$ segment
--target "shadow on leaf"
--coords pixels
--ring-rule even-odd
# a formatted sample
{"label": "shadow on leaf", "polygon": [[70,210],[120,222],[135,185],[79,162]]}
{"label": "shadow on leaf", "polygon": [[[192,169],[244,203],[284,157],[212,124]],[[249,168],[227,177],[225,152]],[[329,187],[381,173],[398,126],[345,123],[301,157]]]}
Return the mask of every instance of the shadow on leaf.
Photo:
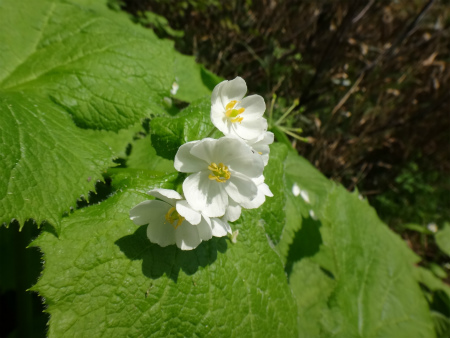
{"label": "shadow on leaf", "polygon": [[298,231],[296,233],[292,243],[289,249],[285,270],[288,276],[290,276],[292,269],[294,263],[297,262],[306,257],[312,257],[318,252],[323,241],[319,229],[321,225],[322,225],[320,221],[317,221],[311,218],[303,218],[302,221],[301,229]]}
{"label": "shadow on leaf", "polygon": [[201,243],[196,249],[189,251],[182,251],[175,245],[171,245],[167,247],[162,247],[149,241],[146,234],[147,224],[138,228],[132,235],[124,236],[115,242],[123,253],[131,260],[142,260],[142,271],[144,275],[152,279],[156,279],[164,275],[176,282],[181,269],[188,275],[192,275],[197,271],[199,267],[205,267],[213,263],[217,258],[217,252],[224,253],[227,249],[227,243],[224,237],[220,238],[213,237],[211,240]]}

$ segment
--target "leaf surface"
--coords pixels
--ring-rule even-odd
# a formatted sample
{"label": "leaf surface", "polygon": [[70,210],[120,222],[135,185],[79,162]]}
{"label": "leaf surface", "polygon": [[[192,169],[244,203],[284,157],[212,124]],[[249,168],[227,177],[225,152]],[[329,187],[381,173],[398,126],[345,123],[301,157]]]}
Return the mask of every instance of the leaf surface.
{"label": "leaf surface", "polygon": [[179,147],[183,144],[192,141],[200,140],[206,137],[217,137],[221,134],[213,125],[210,118],[210,110],[211,108],[210,97],[197,100],[182,111],[175,117],[158,117],[151,120],[150,125],[151,141],[159,156],[163,157],[173,161]]}
{"label": "leaf surface", "polygon": [[[146,226],[136,227],[129,219],[129,210],[135,205],[149,197],[137,191],[134,174],[129,178],[123,173],[121,180],[115,181],[117,193],[100,204],[78,210],[64,220],[59,240],[48,232],[44,232],[35,243],[45,254],[45,269],[42,277],[34,289],[44,296],[51,316],[48,336],[131,337],[202,336],[221,337],[296,337],[296,309],[292,294],[286,282],[282,264],[277,255],[269,245],[256,211],[245,212],[235,227],[239,232],[237,243],[233,244],[225,238],[215,238],[202,244],[194,251],[181,251],[173,245],[165,248],[150,243],[146,237]],[[160,186],[164,177],[156,176],[146,181],[148,189],[155,185]],[[163,186],[170,187],[170,180]]]}
{"label": "leaf surface", "polygon": [[68,115],[63,112],[58,106],[50,104],[44,99],[37,97],[29,97],[20,93],[3,93],[0,102],[0,170],[2,177],[0,184],[0,222],[8,223],[13,219],[17,219],[21,225],[29,218],[34,218],[39,225],[43,220],[49,221],[57,230],[61,216],[71,206],[75,207],[75,202],[80,195],[92,190],[96,181],[102,179],[101,171],[111,165],[112,154],[107,147],[89,134],[75,126]]}
{"label": "leaf surface", "polygon": [[51,223],[58,231],[61,218],[82,194],[87,196],[97,180],[102,178],[101,173],[112,164],[111,157],[124,154],[126,146],[131,140],[125,131],[115,137],[110,134],[138,123],[142,118],[166,114],[160,104],[167,95],[174,77],[173,68],[174,53],[172,43],[160,40],[150,31],[131,23],[125,16],[107,10],[100,6],[100,2],[84,1],[76,2],[56,0],[25,1],[1,0],[0,5],[0,160],[0,224],[9,223],[15,218],[22,224],[31,217],[39,224],[45,220]]}

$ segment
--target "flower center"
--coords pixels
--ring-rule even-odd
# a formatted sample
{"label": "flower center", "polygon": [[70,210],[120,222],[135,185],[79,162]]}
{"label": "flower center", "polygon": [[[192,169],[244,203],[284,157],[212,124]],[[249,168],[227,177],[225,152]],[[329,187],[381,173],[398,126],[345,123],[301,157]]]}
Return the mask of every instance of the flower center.
{"label": "flower center", "polygon": [[208,168],[212,173],[211,172],[208,176],[210,180],[215,180],[218,182],[223,183],[227,181],[230,177],[231,175],[229,171],[227,166],[226,166],[222,163],[217,164],[213,162],[208,167]]}
{"label": "flower center", "polygon": [[[166,221],[167,221],[173,225],[176,230],[179,226],[180,226],[185,219],[184,217],[183,217],[177,212],[175,207],[171,207],[165,216]],[[176,223],[176,224],[173,223],[177,222]]]}
{"label": "flower center", "polygon": [[241,123],[243,119],[244,118],[238,115],[242,114],[245,110],[244,108],[234,109],[234,108],[238,102],[239,101],[233,100],[226,105],[225,110],[226,108],[225,114],[228,119],[233,123],[237,122]]}

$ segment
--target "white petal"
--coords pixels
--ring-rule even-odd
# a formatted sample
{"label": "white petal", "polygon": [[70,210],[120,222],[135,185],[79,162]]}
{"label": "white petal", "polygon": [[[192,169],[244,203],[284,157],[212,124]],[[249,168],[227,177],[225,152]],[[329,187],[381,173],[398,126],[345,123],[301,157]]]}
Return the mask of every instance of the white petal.
{"label": "white petal", "polygon": [[230,130],[230,123],[228,119],[226,117],[224,113],[224,109],[221,105],[221,102],[220,105],[216,105],[211,107],[211,112],[210,117],[212,122],[215,127],[221,131],[224,135],[228,135]]}
{"label": "white petal", "polygon": [[169,189],[166,189],[158,188],[148,191],[147,194],[148,194],[155,197],[160,199],[174,206],[176,202],[175,200],[179,200],[183,197],[177,192],[173,190]]}
{"label": "white petal", "polygon": [[241,206],[233,200],[230,197],[229,200],[229,204],[225,214],[223,217],[224,220],[227,221],[233,222],[239,219],[239,218],[241,214]]}
{"label": "white petal", "polygon": [[130,210],[130,219],[137,225],[143,225],[156,222],[160,219],[164,219],[165,215],[171,207],[171,205],[161,201],[152,200],[148,200],[140,203]]}
{"label": "white petal", "polygon": [[178,201],[176,204],[176,209],[178,213],[182,216],[190,223],[195,225],[200,223],[201,219],[202,219],[201,214],[201,213],[195,210],[190,206],[186,200],[181,200],[183,201]]}
{"label": "white petal", "polygon": [[265,195],[262,193],[260,193],[258,192],[257,196],[252,200],[249,202],[242,202],[242,206],[247,209],[255,209],[261,206],[265,201]]}
{"label": "white petal", "polygon": [[213,90],[211,97],[211,105],[214,106],[219,100],[221,104],[221,102],[220,93],[223,86],[224,85],[229,81],[225,80],[216,85],[215,88]]}
{"label": "white petal", "polygon": [[239,173],[233,172],[229,180],[225,181],[225,189],[228,194],[233,200],[239,204],[241,204],[244,202],[249,202],[255,198],[257,194],[257,188],[255,184],[252,180],[245,176]]}
{"label": "white petal", "polygon": [[268,145],[273,143],[274,141],[274,134],[271,132],[266,132],[264,135],[264,137],[262,141],[261,142],[261,143],[266,144]]}
{"label": "white petal", "polygon": [[234,132],[240,137],[246,140],[260,139],[264,137],[264,134],[267,130],[267,120],[261,117],[255,120],[247,120],[244,118],[242,122],[238,123],[234,123],[232,126]]}
{"label": "white petal", "polygon": [[233,80],[229,81],[223,84],[219,90],[219,95],[222,101],[222,105],[225,107],[229,102],[234,100],[239,101],[244,97],[247,91],[247,87],[245,81],[241,77],[237,77]]}
{"label": "white petal", "polygon": [[205,218],[202,218],[201,222],[197,225],[197,229],[199,234],[199,237],[204,241],[211,239],[213,235],[212,229],[210,223],[209,225]]}
{"label": "white petal", "polygon": [[262,193],[266,196],[273,197],[273,194],[270,189],[268,185],[264,183],[258,186],[258,191],[262,191]]}
{"label": "white petal", "polygon": [[182,250],[191,250],[196,248],[201,242],[201,240],[197,228],[197,226],[193,225],[188,222],[184,221],[175,231],[175,237],[177,246]]}
{"label": "white petal", "polygon": [[175,230],[173,226],[169,223],[165,223],[165,218],[160,218],[159,220],[155,220],[155,222],[150,223],[147,228],[147,236],[152,243],[155,243],[163,247],[176,243],[175,236]]}
{"label": "white petal", "polygon": [[218,156],[216,148],[217,148],[218,143],[221,139],[218,140],[210,138],[205,138],[200,141],[192,147],[191,152],[192,155],[204,161],[203,163],[208,163],[201,169],[196,171],[204,170],[213,162],[220,163],[217,162]]}
{"label": "white petal", "polygon": [[205,169],[205,165],[208,166],[205,162],[196,157],[191,154],[191,150],[196,144],[201,141],[193,141],[183,144],[178,150],[174,162],[174,166],[177,171],[188,173],[195,172]]}
{"label": "white petal", "polygon": [[241,107],[245,109],[241,116],[245,119],[254,120],[258,119],[258,118],[262,117],[265,111],[266,107],[263,97],[259,95],[253,95],[243,98],[240,103],[236,106],[236,110]]}
{"label": "white petal", "polygon": [[238,156],[228,163],[229,165],[230,172],[237,172],[250,178],[257,178],[263,174],[264,166],[264,162],[261,156],[250,151],[246,156],[242,157],[238,157]]}
{"label": "white petal", "polygon": [[261,184],[257,186],[258,190],[257,196],[251,201],[249,202],[243,202],[241,206],[247,209],[254,209],[260,207],[265,201],[265,196],[268,196],[273,197],[273,195],[268,186],[264,183]]}
{"label": "white petal", "polygon": [[209,217],[219,217],[224,214],[228,203],[228,197],[224,187],[225,183],[221,183],[208,179],[209,170],[193,174],[186,178],[183,184],[183,191],[188,202],[195,210],[199,210],[205,215]]}
{"label": "white petal", "polygon": [[222,220],[218,218],[211,218],[212,233],[214,237],[221,237],[226,236],[229,232],[230,234],[232,233],[231,228],[227,222]]}
{"label": "white petal", "polygon": [[266,178],[262,175],[256,178],[252,179],[256,186],[258,186],[263,183],[264,183],[265,179]]}

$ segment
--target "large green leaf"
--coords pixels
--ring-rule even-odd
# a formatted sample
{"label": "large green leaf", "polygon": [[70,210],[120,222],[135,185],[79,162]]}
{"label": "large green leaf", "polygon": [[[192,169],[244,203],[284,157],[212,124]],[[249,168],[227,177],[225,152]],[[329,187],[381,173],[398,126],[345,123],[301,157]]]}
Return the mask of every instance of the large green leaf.
{"label": "large green leaf", "polygon": [[94,183],[101,178],[101,171],[111,165],[112,152],[103,144],[98,142],[96,138],[75,126],[68,115],[63,112],[58,106],[50,104],[44,99],[37,97],[29,97],[21,93],[5,92],[1,94],[0,105],[0,171],[2,178],[0,182],[0,222],[8,223],[15,218],[22,224],[29,218],[34,218],[39,224],[44,220],[50,221],[57,229],[62,214],[75,204],[80,195],[94,189]]}
{"label": "large green leaf", "polygon": [[267,197],[265,202],[259,209],[264,224],[265,230],[273,244],[276,245],[280,240],[285,224],[285,219],[284,206],[286,202],[286,197],[284,191],[285,184],[284,179],[284,161],[288,153],[287,146],[277,143],[270,146],[270,158],[268,163],[264,170],[265,182],[269,187],[274,196],[272,197]]}
{"label": "large green leaf", "polygon": [[[149,242],[146,236],[146,226],[137,228],[129,219],[129,209],[149,197],[139,192],[143,186],[142,181],[137,183],[134,173],[128,178],[124,169],[120,179],[115,179],[116,194],[100,204],[78,210],[64,220],[59,239],[45,231],[35,243],[44,253],[45,269],[39,283],[33,288],[45,297],[50,315],[49,337],[71,337],[78,336],[101,337],[166,337],[170,336],[191,337],[198,336],[221,337],[296,337],[296,309],[292,294],[287,284],[281,261],[269,245],[257,211],[244,212],[239,223],[233,226],[240,231],[235,245],[225,238],[215,238],[202,244],[193,251],[181,251],[174,245],[162,248]],[[147,179],[147,188],[161,184],[163,177],[155,176],[153,180]],[[170,188],[170,180],[165,186]]]}
{"label": "large green leaf", "polygon": [[192,102],[206,96],[210,97],[212,91],[217,84],[223,80],[207,70],[201,65],[196,63],[194,57],[178,54],[175,56],[175,70],[176,82],[177,89],[174,95],[175,98],[186,102]]}
{"label": "large green leaf", "polygon": [[329,194],[327,206],[324,211],[321,230],[324,246],[329,247],[332,252],[334,262],[333,273],[336,280],[336,287],[329,301],[330,309],[328,316],[335,319],[327,322],[325,326],[331,336],[342,337],[434,337],[434,332],[427,304],[413,276],[413,265],[416,259],[404,242],[390,231],[378,218],[375,212],[366,201],[361,201],[355,193],[351,194],[339,187]]}
{"label": "large green leaf", "polygon": [[160,171],[166,173],[176,172],[174,167],[173,160],[168,160],[161,157],[157,155],[155,150],[151,143],[151,139],[149,135],[145,136],[147,137],[136,139],[131,145],[131,153],[127,159],[127,166],[131,168],[138,169],[151,170]]}
{"label": "large green leaf", "polygon": [[3,67],[0,77],[0,89],[11,91],[31,91],[30,96],[36,91],[43,92],[47,97],[70,113],[77,125],[88,128],[117,130],[133,124],[140,118],[161,112],[160,104],[164,96],[168,96],[173,78],[173,48],[171,43],[160,40],[150,31],[123,20],[115,21],[92,10],[85,9],[75,4],[56,0],[28,1],[20,1],[5,0],[0,3],[0,20],[2,27],[0,38],[4,47],[0,56]]}
{"label": "large green leaf", "polygon": [[[9,223],[14,217],[22,224],[28,218],[34,218],[38,223],[47,220],[58,229],[62,214],[70,208],[81,195],[87,195],[106,168],[111,165],[112,151],[117,155],[122,154],[130,140],[125,132],[111,143],[111,149],[100,141],[111,139],[104,131],[83,130],[77,127],[116,131],[134,124],[144,117],[164,114],[159,103],[168,95],[174,77],[173,70],[174,55],[172,43],[158,40],[152,32],[133,24],[121,15],[106,11],[97,3],[92,2],[92,8],[85,8],[73,2],[57,0],[25,1],[1,0],[0,5],[0,173],[0,223]],[[79,1],[83,4],[88,4],[92,1]]]}
{"label": "large green leaf", "polygon": [[414,265],[417,261],[416,257],[399,238],[390,231],[378,218],[372,208],[355,193],[352,194],[328,180],[307,162],[291,152],[285,160],[286,204],[286,225],[277,248],[285,261],[291,287],[296,296],[299,310],[299,328],[300,336],[311,337],[434,337],[433,326],[428,308],[418,284],[414,278]]}

